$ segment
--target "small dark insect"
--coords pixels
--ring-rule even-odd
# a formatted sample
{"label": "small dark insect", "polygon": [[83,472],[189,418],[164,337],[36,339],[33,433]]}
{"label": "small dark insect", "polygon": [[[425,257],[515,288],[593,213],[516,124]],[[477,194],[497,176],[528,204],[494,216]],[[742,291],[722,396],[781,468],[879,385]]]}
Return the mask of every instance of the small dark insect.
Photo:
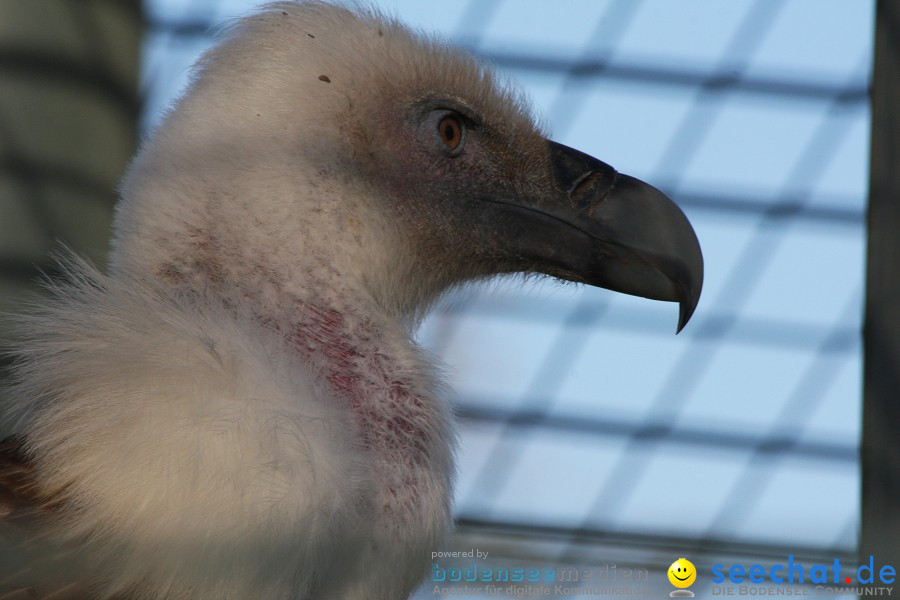
{"label": "small dark insect", "polygon": [[312,34],[307,32],[308,37],[315,39],[315,36]]}
{"label": "small dark insect", "polygon": [[331,81],[329,77],[325,75],[321,75],[317,78],[321,81],[328,83],[332,82]]}

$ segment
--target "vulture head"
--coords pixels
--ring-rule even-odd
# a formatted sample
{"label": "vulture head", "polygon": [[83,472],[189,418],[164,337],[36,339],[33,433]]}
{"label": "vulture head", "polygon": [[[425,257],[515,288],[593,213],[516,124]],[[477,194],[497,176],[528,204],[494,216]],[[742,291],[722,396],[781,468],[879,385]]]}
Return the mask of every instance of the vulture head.
{"label": "vulture head", "polygon": [[139,157],[125,184],[116,233],[115,269],[157,278],[193,290],[201,284],[234,295],[234,285],[255,293],[304,284],[313,272],[338,287],[347,287],[392,317],[418,316],[443,291],[459,283],[502,273],[537,273],[680,304],[679,330],[687,323],[700,297],[703,261],[695,234],[681,210],[658,190],[586,154],[549,140],[537,124],[520,93],[470,56],[412,32],[395,21],[329,5],[281,3],[237,24],[202,60],[192,86]]}
{"label": "vulture head", "polygon": [[[0,445],[0,557],[28,555],[11,574],[13,561],[0,560],[0,591],[86,598],[393,600],[407,597],[420,581],[451,520],[452,426],[433,367],[411,339],[412,328],[435,299],[455,285],[504,273],[539,274],[680,304],[679,330],[690,319],[700,296],[704,268],[698,241],[682,211],[660,191],[579,151],[547,139],[518,92],[476,60],[376,12],[311,1],[275,3],[236,23],[200,61],[189,88],[143,145],[122,185],[108,276],[74,258],[64,264],[68,279],[51,285],[52,296],[18,321],[22,339],[4,412],[17,434]],[[27,549],[1,554],[3,543]]]}

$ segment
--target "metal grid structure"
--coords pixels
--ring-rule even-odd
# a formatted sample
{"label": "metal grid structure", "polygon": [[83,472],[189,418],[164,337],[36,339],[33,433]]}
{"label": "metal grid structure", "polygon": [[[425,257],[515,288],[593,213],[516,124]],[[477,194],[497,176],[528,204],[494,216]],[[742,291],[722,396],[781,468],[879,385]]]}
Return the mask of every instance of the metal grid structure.
{"label": "metal grid structure", "polygon": [[[707,262],[707,285],[693,322],[674,338],[675,308],[579,287],[538,286],[516,280],[462,291],[425,323],[419,338],[449,364],[461,435],[457,514],[464,531],[489,530],[537,536],[687,548],[743,548],[745,552],[847,555],[855,551],[859,518],[860,340],[873,5],[856,0],[774,2],[770,0],[667,2],[660,0],[563,1],[477,0],[443,3],[390,0],[380,4],[423,30],[436,31],[479,54],[521,82],[557,140],[590,153],[665,190],[685,209],[698,231]],[[245,12],[249,3],[233,0],[146,0],[149,26],[146,50],[144,127],[151,127],[222,19]],[[554,560],[567,560],[574,543],[554,545]]]}
{"label": "metal grid structure", "polygon": [[[22,2],[0,0],[0,379],[4,378],[9,361],[9,315],[18,313],[38,289],[36,282],[40,274],[57,275],[56,263],[48,256],[61,243],[101,265],[107,250],[112,211],[117,198],[116,188],[134,148],[141,103],[138,94],[139,55],[143,16],[139,0],[122,0],[112,3],[103,0]],[[0,439],[7,433],[4,422],[0,427]]]}

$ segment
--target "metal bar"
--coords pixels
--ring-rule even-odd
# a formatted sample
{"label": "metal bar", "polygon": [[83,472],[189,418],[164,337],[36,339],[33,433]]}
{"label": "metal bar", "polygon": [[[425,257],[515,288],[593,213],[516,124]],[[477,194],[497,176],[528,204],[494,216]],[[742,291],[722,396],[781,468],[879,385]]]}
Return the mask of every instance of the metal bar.
{"label": "metal bar", "polygon": [[[577,562],[579,552],[577,547],[594,545],[615,546],[624,548],[649,550],[670,554],[674,548],[687,553],[721,556],[725,555],[764,560],[782,560],[792,554],[798,562],[814,562],[830,564],[837,558],[843,563],[850,564],[856,559],[855,553],[846,549],[811,547],[793,544],[786,546],[771,544],[747,542],[725,538],[699,540],[692,538],[674,535],[647,534],[640,532],[612,532],[588,528],[574,529],[558,525],[513,521],[488,521],[463,514],[456,519],[458,535],[471,535],[476,533],[501,538],[511,538],[519,542],[518,546],[527,547],[529,543],[540,544],[555,540],[575,547],[565,562]],[[501,547],[511,549],[513,544],[506,543]]]}
{"label": "metal bar", "polygon": [[518,431],[535,429],[629,438],[637,440],[696,446],[729,451],[750,451],[764,455],[786,455],[840,462],[856,462],[859,455],[854,439],[847,444],[814,442],[799,439],[790,435],[755,435],[741,431],[719,430],[695,427],[677,427],[649,426],[627,419],[614,419],[580,415],[549,414],[539,411],[524,411],[493,407],[478,400],[471,398],[454,406],[454,413],[463,425],[474,422],[498,424]]}
{"label": "metal bar", "polygon": [[[796,199],[781,199],[775,201],[770,197],[747,195],[743,196],[730,192],[726,195],[697,191],[680,191],[674,195],[680,206],[690,210],[753,218],[784,219],[822,223],[837,226],[848,226],[855,229],[865,223],[864,211],[847,206],[852,202],[847,198],[835,198],[834,206],[806,204],[804,199],[813,194],[801,192]],[[668,191],[666,183],[662,182],[658,187],[664,191]]]}
{"label": "metal bar", "polygon": [[873,76],[872,125],[869,204],[866,311],[864,322],[864,361],[862,479],[862,556],[876,555],[879,563],[900,566],[900,437],[900,309],[900,113],[896,110],[900,103],[900,5],[894,0],[878,0],[876,12],[875,56]]}
{"label": "metal bar", "polygon": [[[845,326],[830,326],[826,322],[820,325],[780,319],[755,317],[736,313],[718,313],[712,311],[704,317],[706,324],[703,331],[695,336],[698,340],[708,339],[715,340],[726,338],[728,342],[753,346],[766,346],[800,350],[815,350],[822,352],[847,355],[858,352],[860,343],[858,328],[851,323]],[[443,314],[454,316],[471,315],[481,317],[494,317],[531,322],[558,323],[560,314],[569,308],[569,304],[561,300],[547,299],[522,302],[517,298],[510,301],[494,296],[488,299],[472,295],[465,304],[449,304],[442,309]],[[651,308],[629,308],[617,307],[614,319],[600,316],[597,321],[605,330],[637,332],[649,335],[671,335],[671,315]],[[827,348],[821,349],[820,344],[827,336],[831,341]]]}

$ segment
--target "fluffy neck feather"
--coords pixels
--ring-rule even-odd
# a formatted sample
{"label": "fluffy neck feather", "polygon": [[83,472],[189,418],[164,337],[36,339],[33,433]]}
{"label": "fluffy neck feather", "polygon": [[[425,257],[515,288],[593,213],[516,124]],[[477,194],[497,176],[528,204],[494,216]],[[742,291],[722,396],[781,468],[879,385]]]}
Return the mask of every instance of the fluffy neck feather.
{"label": "fluffy neck feather", "polygon": [[41,344],[33,349],[31,374],[18,389],[27,398],[62,392],[66,398],[27,420],[28,441],[46,490],[81,508],[49,538],[79,540],[76,554],[100,571],[105,589],[145,589],[148,597],[189,598],[283,598],[321,580],[338,587],[315,598],[403,598],[420,577],[431,549],[439,543],[449,519],[451,437],[447,412],[436,396],[435,381],[401,324],[366,309],[365,301],[324,288],[301,299],[273,282],[225,302],[214,299],[212,282],[205,290],[176,291],[171,286],[87,273],[72,289],[63,289],[50,317],[28,325]]}

